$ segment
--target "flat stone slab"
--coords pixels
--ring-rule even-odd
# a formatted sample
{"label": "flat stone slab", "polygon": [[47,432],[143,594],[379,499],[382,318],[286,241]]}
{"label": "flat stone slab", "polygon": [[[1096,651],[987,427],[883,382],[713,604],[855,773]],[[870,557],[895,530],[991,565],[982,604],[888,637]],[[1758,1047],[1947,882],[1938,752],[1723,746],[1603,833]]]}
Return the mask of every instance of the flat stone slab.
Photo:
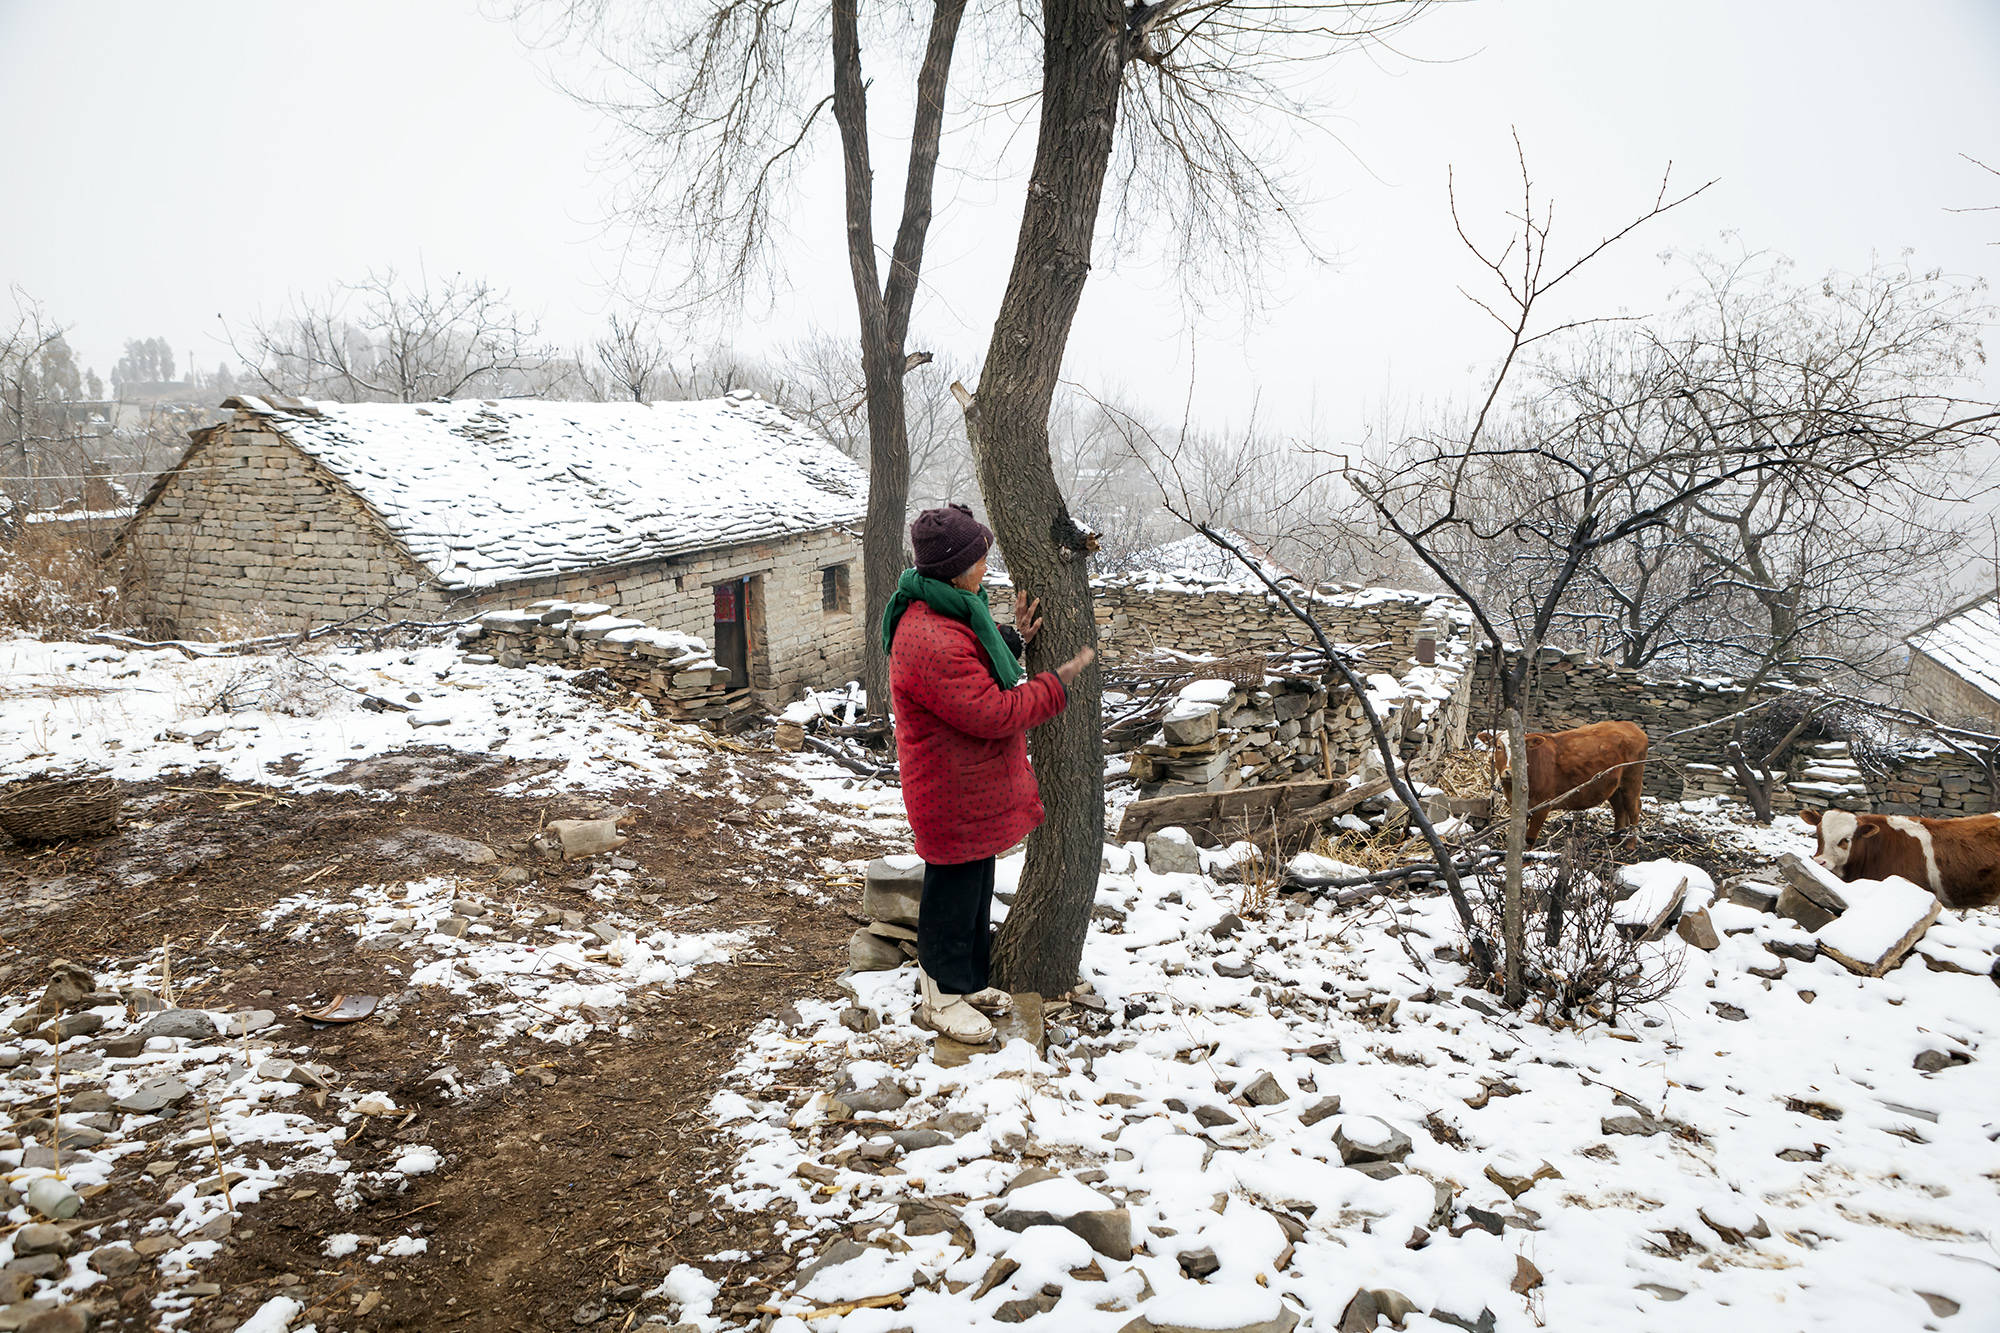
{"label": "flat stone slab", "polygon": [[1817,863],[1788,852],[1778,859],[1778,869],[1788,884],[1831,915],[1838,916],[1846,911],[1851,902],[1851,886]]}
{"label": "flat stone slab", "polygon": [[1884,881],[1857,881],[1847,887],[1853,890],[1848,910],[1816,932],[1821,952],[1856,974],[1866,977],[1880,977],[1897,967],[1939,916],[1943,905],[1927,890],[1898,876]]}
{"label": "flat stone slab", "polygon": [[868,865],[865,876],[861,913],[872,921],[916,928],[925,868],[922,858],[911,855],[880,857]]}

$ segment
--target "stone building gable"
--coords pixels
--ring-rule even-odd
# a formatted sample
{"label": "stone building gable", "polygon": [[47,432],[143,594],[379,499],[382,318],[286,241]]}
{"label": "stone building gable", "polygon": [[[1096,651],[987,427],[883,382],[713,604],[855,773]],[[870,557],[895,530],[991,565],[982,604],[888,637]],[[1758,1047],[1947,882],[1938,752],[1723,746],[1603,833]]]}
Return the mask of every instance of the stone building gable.
{"label": "stone building gable", "polygon": [[274,433],[252,423],[233,422],[201,431],[176,465],[158,479],[110,552],[130,600],[152,625],[175,632],[203,628],[219,633],[294,630],[380,610],[386,618],[443,614],[449,602],[377,514],[337,478]]}

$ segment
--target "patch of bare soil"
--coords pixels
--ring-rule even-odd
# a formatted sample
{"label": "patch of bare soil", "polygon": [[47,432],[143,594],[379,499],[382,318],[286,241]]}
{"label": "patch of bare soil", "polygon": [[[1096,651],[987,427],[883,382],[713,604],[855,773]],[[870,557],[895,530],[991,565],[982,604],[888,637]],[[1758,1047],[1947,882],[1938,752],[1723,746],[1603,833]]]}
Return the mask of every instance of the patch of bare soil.
{"label": "patch of bare soil", "polygon": [[[372,761],[370,793],[297,794],[190,779],[137,787],[120,835],[48,850],[0,848],[0,989],[35,989],[59,957],[96,969],[173,944],[174,974],[189,980],[182,1002],[212,1010],[273,1009],[280,1023],[258,1035],[334,1068],[345,1089],[382,1091],[414,1115],[363,1119],[341,1151],[354,1172],[382,1171],[413,1141],[436,1147],[444,1166],[364,1195],[352,1212],[335,1205],[337,1177],[299,1175],[238,1212],[196,1281],[215,1284],[180,1327],[228,1331],[274,1294],[292,1295],[324,1330],[638,1328],[666,1306],[642,1297],[672,1265],[735,1249],[753,1258],[703,1267],[735,1289],[787,1263],[767,1258],[768,1222],[710,1207],[708,1189],[731,1165],[726,1142],[706,1125],[705,1108],[749,1029],[797,997],[831,994],[853,920],[835,903],[816,903],[784,887],[788,880],[823,888],[822,855],[851,860],[883,851],[769,812],[796,785],[780,777],[747,778],[738,791],[627,791],[609,799],[526,799],[491,790],[526,774],[478,755]],[[315,1028],[292,1012],[338,993],[397,993],[396,953],[359,949],[351,932],[323,931],[299,944],[255,927],[265,909],[303,884],[338,890],[447,873],[491,904],[602,911],[583,891],[593,863],[553,863],[521,844],[545,821],[616,803],[642,813],[620,855],[631,862],[626,913],[656,912],[679,932],[750,929],[757,942],[729,964],[700,968],[675,987],[646,989],[576,1046],[524,1036],[489,1045],[465,1002],[438,987],[404,992],[395,1020]],[[127,1154],[85,1218],[106,1221],[105,1240],[132,1239],[185,1180],[148,1178],[145,1151]],[[160,1278],[150,1265],[89,1292],[102,1329],[153,1328]],[[426,1253],[369,1263],[370,1247],[330,1260],[325,1241],[335,1234],[424,1237]],[[282,1108],[350,1132],[325,1092],[288,1098]],[[455,1061],[467,1092],[455,1097],[432,1074]],[[184,1112],[163,1132],[185,1135],[198,1112]],[[478,1080],[498,1060],[510,1077]],[[500,853],[481,865],[475,843]]]}

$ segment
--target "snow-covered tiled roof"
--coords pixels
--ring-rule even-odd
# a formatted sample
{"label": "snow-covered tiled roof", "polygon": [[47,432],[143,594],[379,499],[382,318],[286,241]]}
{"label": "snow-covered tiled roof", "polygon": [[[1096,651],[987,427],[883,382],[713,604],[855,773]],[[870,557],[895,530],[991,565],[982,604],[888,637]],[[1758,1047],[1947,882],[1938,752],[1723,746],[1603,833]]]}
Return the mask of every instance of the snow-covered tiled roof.
{"label": "snow-covered tiled roof", "polygon": [[466,589],[803,533],[861,520],[866,508],[866,478],[859,467],[825,440],[753,395],[695,402],[609,403],[526,400],[385,404],[301,403],[244,396],[229,403],[276,431],[351,487],[446,588]]}
{"label": "snow-covered tiled roof", "polygon": [[1955,611],[1925,629],[1911,635],[1905,642],[1991,697],[2000,701],[2000,595],[1989,595]]}

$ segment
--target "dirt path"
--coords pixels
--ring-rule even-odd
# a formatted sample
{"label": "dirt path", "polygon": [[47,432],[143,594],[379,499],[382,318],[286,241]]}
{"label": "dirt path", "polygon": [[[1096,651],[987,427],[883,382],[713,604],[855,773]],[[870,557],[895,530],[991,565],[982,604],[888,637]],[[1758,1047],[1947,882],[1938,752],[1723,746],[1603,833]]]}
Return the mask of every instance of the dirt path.
{"label": "dirt path", "polygon": [[[280,1018],[257,1038],[334,1069],[340,1089],[385,1093],[398,1115],[343,1122],[339,1095],[296,1095],[283,1106],[352,1135],[339,1151],[363,1182],[351,1211],[336,1205],[340,1176],[298,1174],[215,1229],[221,1250],[201,1266],[186,1329],[229,1330],[272,1295],[293,1296],[324,1329],[640,1327],[667,1307],[641,1298],[673,1265],[732,1250],[753,1258],[705,1268],[733,1284],[762,1272],[769,1235],[754,1218],[714,1213],[707,1189],[731,1164],[704,1111],[748,1030],[797,997],[831,994],[853,919],[787,884],[827,888],[826,857],[849,863],[884,849],[771,813],[797,784],[744,770],[733,790],[619,793],[615,798],[535,800],[493,794],[522,771],[458,756],[433,756],[428,767],[393,767],[372,776],[385,791],[288,797],[186,780],[139,790],[121,836],[44,853],[0,849],[0,903],[9,922],[0,955],[0,991],[34,994],[56,957],[97,969],[149,954],[171,938],[182,1003],[217,1012],[263,1007]],[[444,874],[497,909],[602,912],[589,861],[564,867],[518,845],[544,821],[612,803],[641,812],[617,865],[629,869],[616,906],[687,932],[748,929],[753,943],[727,964],[698,968],[676,985],[641,990],[617,1013],[596,1013],[587,1039],[570,1046],[523,1034],[488,1041],[482,1007],[437,986],[402,990],[395,1019],[315,1029],[291,1009],[338,992],[393,995],[402,985],[395,950],[367,950],[347,931],[321,930],[298,942],[257,924],[274,902],[305,884],[333,898],[362,887]],[[102,1238],[131,1241],[180,1183],[143,1174],[150,1151],[126,1155],[84,1217],[113,1219]],[[146,1268],[88,1292],[104,1329],[153,1328],[161,1274]],[[329,1238],[421,1236],[425,1252],[372,1263],[368,1247],[331,1259]],[[441,1169],[405,1180],[384,1169],[414,1142],[437,1149]],[[459,838],[500,851],[499,862],[468,866]]]}

